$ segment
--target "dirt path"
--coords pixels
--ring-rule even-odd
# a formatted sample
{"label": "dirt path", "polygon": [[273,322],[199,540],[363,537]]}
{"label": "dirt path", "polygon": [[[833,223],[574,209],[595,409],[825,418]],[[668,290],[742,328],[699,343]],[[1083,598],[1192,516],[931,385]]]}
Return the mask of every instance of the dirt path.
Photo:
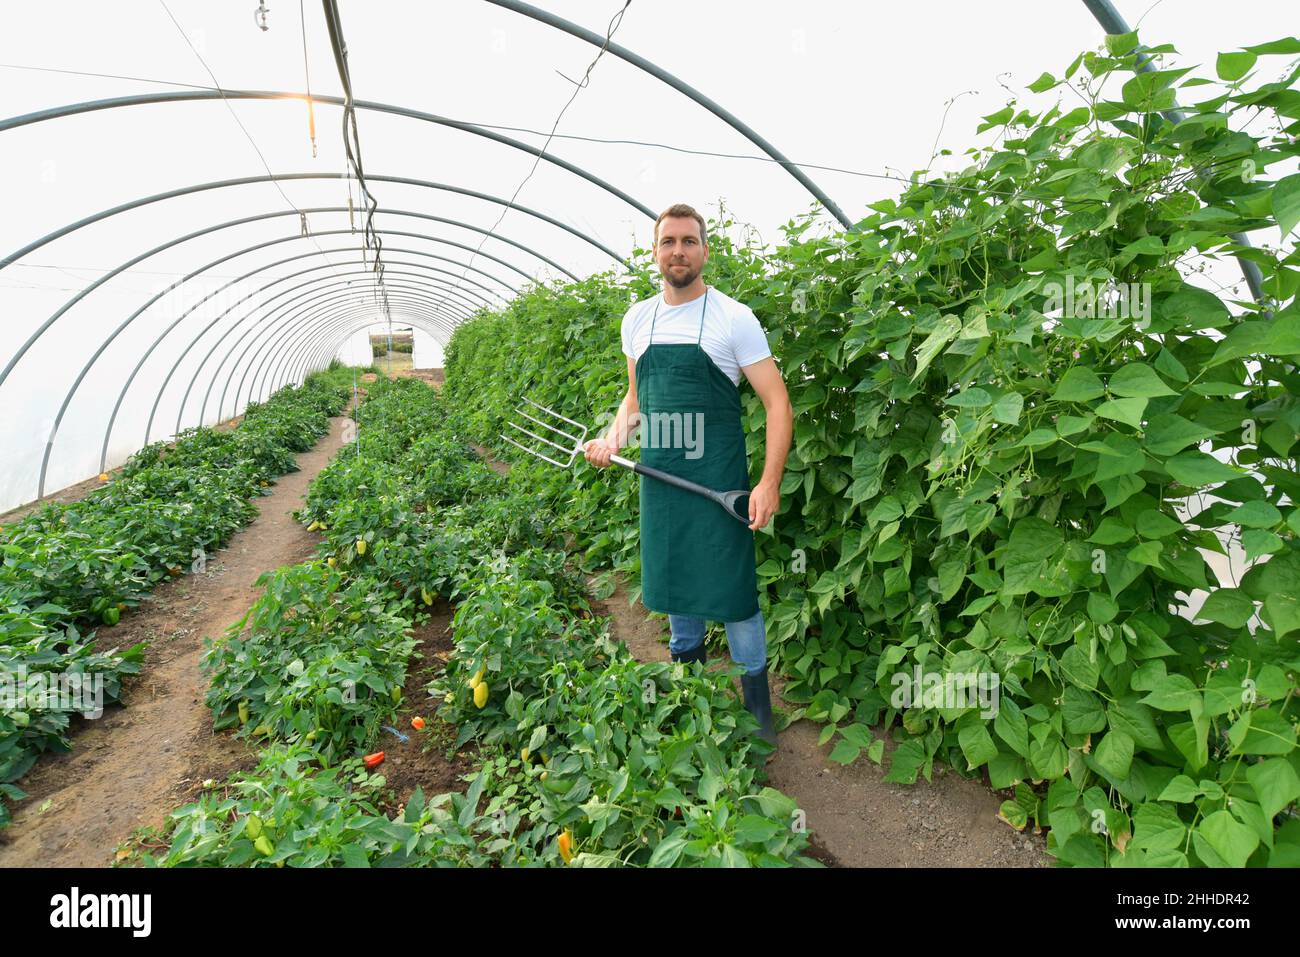
{"label": "dirt path", "polygon": [[[408,741],[401,741],[389,730],[384,731],[378,748],[386,753],[381,768],[389,795],[382,808],[391,814],[403,807],[418,786],[427,799],[446,792],[463,793],[467,787],[464,777],[475,772],[483,765],[473,742],[454,752],[452,748],[458,729],[440,719],[426,689],[427,685],[441,674],[454,649],[451,625],[455,608],[443,598],[437,598],[432,607],[423,610],[429,620],[418,622],[411,631],[417,643],[415,655],[409,663],[402,707],[395,727],[406,735]],[[410,719],[418,715],[426,720],[426,731],[418,732],[410,727]]]}
{"label": "dirt path", "polygon": [[394,369],[393,378],[400,378],[407,377],[420,379],[431,385],[436,390],[440,390],[445,380],[444,370],[440,368],[424,368],[402,369]]}
{"label": "dirt path", "polygon": [[[823,726],[801,719],[779,733],[778,750],[766,767],[772,785],[793,797],[806,814],[815,856],[829,864],[852,867],[1051,867],[1051,858],[1045,853],[1043,836],[1019,833],[996,818],[1002,798],[978,780],[964,779],[951,769],[936,762],[932,782],[920,777],[914,785],[904,786],[883,781],[886,771],[865,757],[846,767],[828,759],[834,743],[817,744]],[[669,661],[667,619],[653,618],[639,600],[630,606],[623,576],[616,574],[617,590],[604,602],[593,602],[593,607],[610,618],[612,635],[624,643],[639,661]],[[775,707],[793,711],[794,707],[779,698],[785,680],[775,673],[770,677]],[[504,474],[510,466],[492,457],[486,448],[472,446],[496,470]],[[895,744],[886,736],[886,761]],[[710,651],[710,660],[717,660],[717,651]]]}
{"label": "dirt path", "polygon": [[211,715],[203,701],[209,683],[198,667],[204,637],[218,637],[245,612],[262,591],[254,583],[262,571],[306,560],[320,538],[293,520],[290,512],[302,505],[308,485],[342,445],[345,415],[330,419],[330,432],[311,450],[296,457],[299,470],[280,477],[271,487],[272,494],[255,500],[260,516],[235,534],[225,548],[210,557],[205,570],[161,584],[142,606],[128,614],[118,626],[98,630],[98,646],[108,648],[148,641],[142,674],[128,682],[124,695],[127,707],[109,707],[99,720],[81,722],[69,754],[43,757],[19,785],[31,795],[16,807],[12,825],[0,833],[0,866],[103,866],[110,863],[114,849],[139,826],[159,824],[168,812],[193,797],[201,780],[255,764],[256,750],[224,733],[213,734]]}

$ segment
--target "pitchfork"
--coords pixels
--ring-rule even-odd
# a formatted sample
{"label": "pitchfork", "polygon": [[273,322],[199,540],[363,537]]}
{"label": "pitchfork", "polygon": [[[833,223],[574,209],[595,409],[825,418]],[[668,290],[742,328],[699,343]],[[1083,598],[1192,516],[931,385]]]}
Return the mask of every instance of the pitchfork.
{"label": "pitchfork", "polygon": [[[517,407],[515,411],[536,425],[567,440],[570,444],[564,445],[513,422],[507,424],[530,437],[556,449],[567,456],[566,461],[559,461],[504,434],[500,434],[502,438],[532,455],[562,468],[568,468],[583,450],[589,428],[525,397],[524,401],[551,418],[568,424],[580,431],[578,435],[571,434]],[[746,525],[750,522],[748,515],[738,512],[735,506],[740,499],[749,495],[749,490],[736,490],[720,492],[644,464],[614,454],[609,458],[612,463],[709,499],[717,503],[730,515]]]}

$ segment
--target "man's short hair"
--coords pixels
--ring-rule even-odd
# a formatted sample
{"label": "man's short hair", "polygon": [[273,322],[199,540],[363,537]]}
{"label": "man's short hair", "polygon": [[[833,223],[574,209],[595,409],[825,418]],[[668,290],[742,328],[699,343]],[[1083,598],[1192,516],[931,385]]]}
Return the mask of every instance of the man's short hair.
{"label": "man's short hair", "polygon": [[661,213],[656,221],[654,231],[654,244],[657,249],[658,241],[658,228],[663,219],[670,217],[693,217],[699,225],[699,232],[702,245],[707,247],[708,243],[707,236],[707,229],[704,219],[691,205],[680,203],[669,207]]}

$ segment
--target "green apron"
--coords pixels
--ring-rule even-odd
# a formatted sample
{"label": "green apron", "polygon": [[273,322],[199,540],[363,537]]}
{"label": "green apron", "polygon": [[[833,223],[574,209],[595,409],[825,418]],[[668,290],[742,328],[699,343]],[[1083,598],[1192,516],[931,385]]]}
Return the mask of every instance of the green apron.
{"label": "green apron", "polygon": [[[754,533],[712,501],[645,475],[640,477],[640,529],[642,602],[650,611],[727,622],[746,620],[758,612]],[[641,435],[641,462],[719,491],[750,488],[739,390],[700,346],[708,290],[706,286],[697,343],[653,343],[654,323],[662,296],[657,297],[649,344],[635,364]],[[680,413],[681,422],[674,448],[650,447],[675,430],[656,423],[654,415]],[[693,450],[680,440],[689,415]],[[703,451],[697,458],[688,458],[686,453]],[[703,432],[696,426],[702,414]],[[743,498],[737,508],[747,508]]]}

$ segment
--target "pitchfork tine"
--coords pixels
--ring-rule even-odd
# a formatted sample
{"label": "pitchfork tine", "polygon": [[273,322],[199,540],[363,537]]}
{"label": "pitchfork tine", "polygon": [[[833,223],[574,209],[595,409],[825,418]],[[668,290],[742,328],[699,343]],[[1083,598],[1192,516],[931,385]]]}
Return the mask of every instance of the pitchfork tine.
{"label": "pitchfork tine", "polygon": [[500,437],[528,453],[562,468],[567,468],[568,464],[559,462],[535,450],[529,448],[502,434],[501,433]]}
{"label": "pitchfork tine", "polygon": [[575,443],[579,441],[578,437],[570,434],[532,416],[520,409],[515,409],[519,414],[545,428],[558,434]]}
{"label": "pitchfork tine", "polygon": [[526,434],[566,453],[574,451],[574,446],[563,446],[522,427],[512,421],[509,425]]}
{"label": "pitchfork tine", "polygon": [[544,411],[573,425],[581,430],[585,433],[588,429],[583,424],[575,421],[547,407],[543,406],[524,396],[525,401]]}
{"label": "pitchfork tine", "polygon": [[586,426],[538,403],[524,396],[524,402],[540,410],[546,415],[577,427],[579,434],[571,434],[542,419],[528,413],[521,407],[515,407],[514,412],[545,430],[567,441],[570,445],[563,445],[543,435],[538,434],[513,421],[508,423],[509,426],[543,444],[567,454],[568,458],[567,462],[561,462],[544,454],[542,450],[530,447],[501,432],[501,438],[534,456],[562,468],[568,468],[581,450],[588,430]]}

